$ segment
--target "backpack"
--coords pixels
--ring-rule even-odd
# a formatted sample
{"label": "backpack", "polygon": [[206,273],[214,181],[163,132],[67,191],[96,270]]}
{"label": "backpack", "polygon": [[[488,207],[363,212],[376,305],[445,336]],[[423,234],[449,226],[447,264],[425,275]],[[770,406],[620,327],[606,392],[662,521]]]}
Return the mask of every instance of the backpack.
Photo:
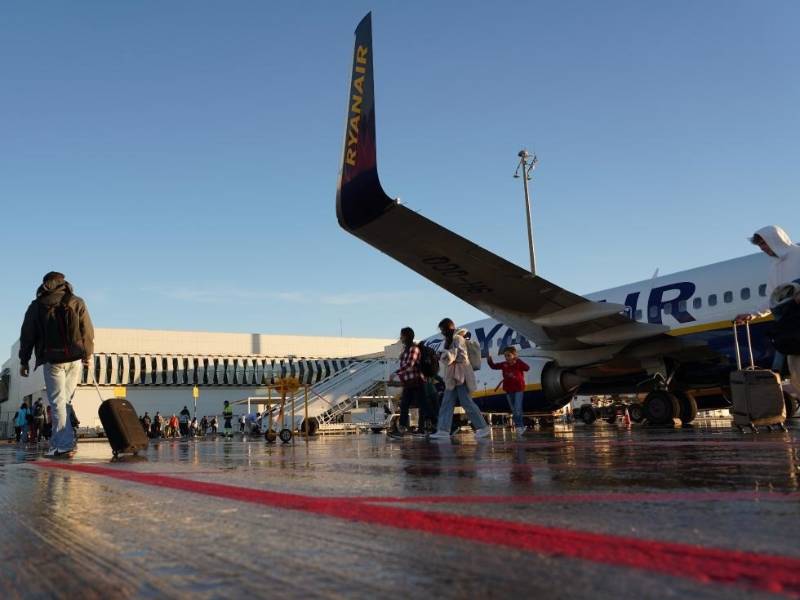
{"label": "backpack", "polygon": [[421,342],[417,344],[420,351],[419,365],[421,373],[426,377],[435,377],[439,371],[439,362],[433,349]]}
{"label": "backpack", "polygon": [[471,339],[465,339],[469,362],[473,370],[477,371],[481,369],[482,357],[480,344],[476,341]]}
{"label": "backpack", "polygon": [[73,307],[68,304],[73,294],[65,293],[62,299],[58,304],[49,306],[39,302],[39,320],[43,336],[43,362],[60,363],[69,362],[85,358],[85,352],[80,327],[79,318]]}

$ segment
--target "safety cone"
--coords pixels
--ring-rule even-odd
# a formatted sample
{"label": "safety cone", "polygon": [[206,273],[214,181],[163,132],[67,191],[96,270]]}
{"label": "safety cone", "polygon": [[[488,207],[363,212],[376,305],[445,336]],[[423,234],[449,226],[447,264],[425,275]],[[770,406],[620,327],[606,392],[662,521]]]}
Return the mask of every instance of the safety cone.
{"label": "safety cone", "polygon": [[630,416],[628,408],[626,406],[624,414],[623,421],[623,422],[626,427],[630,427],[632,422]]}

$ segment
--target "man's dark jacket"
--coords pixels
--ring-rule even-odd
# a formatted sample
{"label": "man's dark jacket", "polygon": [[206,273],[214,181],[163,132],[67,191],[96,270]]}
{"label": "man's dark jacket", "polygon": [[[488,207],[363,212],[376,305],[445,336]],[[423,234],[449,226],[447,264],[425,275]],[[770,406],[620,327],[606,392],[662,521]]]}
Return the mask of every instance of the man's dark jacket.
{"label": "man's dark jacket", "polygon": [[21,365],[28,365],[33,351],[36,353],[36,368],[45,363],[52,361],[45,355],[44,342],[44,334],[46,323],[41,322],[42,314],[48,314],[45,309],[60,304],[64,298],[65,294],[69,294],[66,304],[77,317],[81,339],[76,341],[83,349],[83,356],[76,357],[72,360],[90,357],[94,351],[94,329],[85,302],[79,297],[74,295],[72,287],[68,282],[63,281],[51,289],[43,285],[38,288],[36,298],[27,309],[20,333],[20,344],[19,357]]}

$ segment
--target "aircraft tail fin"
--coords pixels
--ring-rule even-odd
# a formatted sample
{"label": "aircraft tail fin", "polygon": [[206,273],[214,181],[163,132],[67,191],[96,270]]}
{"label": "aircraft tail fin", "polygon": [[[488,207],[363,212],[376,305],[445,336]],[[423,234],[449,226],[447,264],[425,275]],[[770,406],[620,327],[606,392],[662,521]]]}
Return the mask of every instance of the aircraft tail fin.
{"label": "aircraft tail fin", "polygon": [[394,203],[384,192],[379,181],[377,171],[375,119],[371,13],[368,13],[356,27],[354,52],[348,98],[348,108],[341,167],[337,189],[337,215],[340,225],[347,230],[357,229],[376,218]]}

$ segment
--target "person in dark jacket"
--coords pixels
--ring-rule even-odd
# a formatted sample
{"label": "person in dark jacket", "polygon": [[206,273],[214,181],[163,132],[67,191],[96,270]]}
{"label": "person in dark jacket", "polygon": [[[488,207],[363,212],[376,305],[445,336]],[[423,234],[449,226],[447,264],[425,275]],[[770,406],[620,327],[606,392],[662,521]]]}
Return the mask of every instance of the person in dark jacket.
{"label": "person in dark jacket", "polygon": [[27,377],[30,371],[29,363],[34,350],[36,359],[34,369],[43,366],[45,384],[49,403],[52,409],[52,434],[48,456],[72,456],[76,446],[76,435],[69,418],[67,404],[71,401],[80,378],[83,365],[88,365],[94,350],[94,330],[85,302],[73,293],[73,289],[62,273],[50,272],[43,277],[42,285],[37,289],[36,298],[27,309],[20,333],[20,376]]}

